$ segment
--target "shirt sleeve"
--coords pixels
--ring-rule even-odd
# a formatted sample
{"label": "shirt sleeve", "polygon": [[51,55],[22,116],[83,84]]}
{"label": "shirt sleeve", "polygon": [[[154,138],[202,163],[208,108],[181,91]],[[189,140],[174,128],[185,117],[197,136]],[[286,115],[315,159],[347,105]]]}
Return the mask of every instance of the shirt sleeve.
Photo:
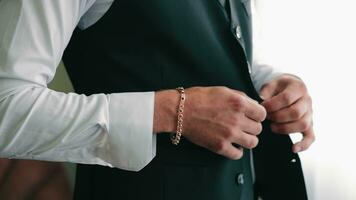
{"label": "shirt sleeve", "polygon": [[260,91],[263,85],[283,74],[281,70],[268,64],[267,60],[263,55],[263,49],[261,43],[262,38],[263,35],[259,24],[260,24],[259,16],[256,9],[255,1],[251,1],[252,14],[253,18],[253,59],[254,57],[251,67],[251,78],[257,91]]}
{"label": "shirt sleeve", "polygon": [[97,94],[88,96],[72,93],[66,94],[48,89],[47,85],[52,79],[74,29],[77,25],[81,17],[93,4],[95,0],[63,0],[59,1],[37,0],[1,0],[0,5],[0,157],[23,159],[31,159],[53,161],[60,161],[89,164],[96,164],[129,170],[138,171],[148,164],[155,157],[156,139],[153,131],[154,92],[103,94]]}

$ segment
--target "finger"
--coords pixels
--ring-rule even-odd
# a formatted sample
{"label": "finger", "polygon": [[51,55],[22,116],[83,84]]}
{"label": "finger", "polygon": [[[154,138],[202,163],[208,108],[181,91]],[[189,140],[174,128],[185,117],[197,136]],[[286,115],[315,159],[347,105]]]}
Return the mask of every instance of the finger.
{"label": "finger", "polygon": [[247,117],[257,122],[261,122],[265,120],[267,115],[267,112],[265,108],[259,104],[258,103],[257,101],[251,100],[247,102],[247,104],[245,112],[246,117]]}
{"label": "finger", "polygon": [[311,112],[307,112],[302,118],[296,121],[284,123],[272,123],[271,126],[272,131],[277,132],[275,133],[287,134],[299,132],[303,132],[307,130],[311,127],[312,123],[312,116]]}
{"label": "finger", "polygon": [[235,111],[242,113],[243,113],[248,117],[253,120],[260,122],[264,120],[265,120],[267,113],[264,107],[262,106],[256,101],[252,99],[247,96],[240,93],[241,92],[236,92],[233,100]]}
{"label": "finger", "polygon": [[269,99],[265,100],[262,104],[265,108],[268,113],[274,112],[286,107],[290,106],[303,96],[303,93],[299,92],[290,87],[285,88],[283,91]]}
{"label": "finger", "polygon": [[303,139],[299,142],[295,143],[292,148],[292,150],[295,154],[296,153],[307,150],[315,140],[315,136],[313,128],[311,127],[306,131],[302,133],[303,135]]}
{"label": "finger", "polygon": [[238,125],[241,130],[249,134],[255,135],[259,135],[262,131],[262,124],[260,122],[256,122],[256,121],[249,118],[245,116],[241,119]]}
{"label": "finger", "polygon": [[278,87],[277,81],[272,81],[268,83],[264,85],[263,85],[260,91],[260,95],[262,99],[268,99],[275,95],[277,92],[277,85]]}
{"label": "finger", "polygon": [[241,131],[234,139],[233,137],[232,143],[238,144],[239,145],[247,149],[251,149],[256,147],[258,144],[259,140],[256,136],[252,135],[249,134]]}
{"label": "finger", "polygon": [[311,103],[309,100],[309,98],[303,97],[296,102],[290,106],[282,109],[278,111],[268,114],[267,118],[274,122],[279,123],[283,123],[292,122],[300,119],[307,113]]}
{"label": "finger", "polygon": [[217,153],[230,159],[235,160],[241,159],[243,155],[243,148],[241,147],[236,147],[231,144],[231,143],[225,142],[227,143],[224,143],[220,150],[217,151]]}

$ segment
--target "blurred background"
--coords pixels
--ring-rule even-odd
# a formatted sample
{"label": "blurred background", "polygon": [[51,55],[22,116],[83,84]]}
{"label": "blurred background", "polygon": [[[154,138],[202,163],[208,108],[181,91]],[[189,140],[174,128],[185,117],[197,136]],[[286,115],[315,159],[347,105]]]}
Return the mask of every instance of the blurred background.
{"label": "blurred background", "polygon": [[[355,26],[356,12],[356,2],[352,0],[256,0],[258,25],[255,29],[257,34],[256,49],[261,52],[266,63],[270,64],[285,72],[293,73],[301,77],[307,84],[314,101],[314,123],[317,139],[315,143],[308,151],[301,154],[309,196],[310,200],[356,200],[356,173],[352,170],[356,169],[355,143],[356,109],[355,103],[356,71],[356,30]],[[44,184],[43,189],[55,199],[64,199],[69,198],[73,188],[75,169],[75,164],[67,164],[59,165],[47,165],[49,173],[42,175],[52,180],[53,184],[48,183]],[[62,64],[57,71],[57,75],[49,87],[59,91],[69,92],[73,90]],[[0,189],[4,190],[4,178],[0,176]],[[54,172],[63,178],[56,179],[50,174]],[[293,140],[300,140],[300,135],[296,134],[292,136]],[[36,171],[23,174],[28,177]],[[61,188],[52,193],[47,192],[56,188]],[[9,166],[0,164],[0,174],[2,170],[1,166]],[[9,163],[5,159],[0,162]],[[42,166],[41,163],[35,165]],[[7,184],[8,188],[12,184]]]}
{"label": "blurred background", "polygon": [[[356,126],[356,107],[355,103],[356,97],[356,13],[356,2],[352,0],[256,0],[256,5],[259,17],[260,36],[259,45],[267,62],[284,71],[294,73],[301,77],[307,84],[313,98],[315,131],[317,135],[317,140],[310,150],[301,154],[306,179],[311,200],[356,200],[356,158],[355,154]],[[293,139],[299,139],[296,135]]]}

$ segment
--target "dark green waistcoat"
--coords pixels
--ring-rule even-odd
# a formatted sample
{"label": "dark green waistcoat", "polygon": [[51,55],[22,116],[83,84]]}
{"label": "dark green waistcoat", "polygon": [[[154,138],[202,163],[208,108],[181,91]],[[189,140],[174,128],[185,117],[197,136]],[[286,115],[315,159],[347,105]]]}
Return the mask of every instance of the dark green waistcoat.
{"label": "dark green waistcoat", "polygon": [[[252,59],[251,31],[248,0],[229,0],[223,5],[217,0],[117,0],[99,22],[85,30],[76,30],[65,53],[64,61],[76,91],[84,94],[151,91],[174,88],[181,86],[187,88],[193,86],[224,86],[245,92],[252,98],[260,100],[251,82],[248,65]],[[159,134],[157,141],[157,155],[151,163],[139,172],[132,172],[100,166],[78,165],[75,195],[75,199],[166,200],[251,200],[253,189],[249,151],[245,150],[245,155],[241,160],[232,161],[197,146],[184,139],[178,147],[171,145],[167,134]],[[254,151],[254,159],[256,176],[255,193],[267,200],[305,200],[306,195],[299,157],[291,152],[291,140],[287,137],[271,133],[268,122],[265,122],[259,145]]]}

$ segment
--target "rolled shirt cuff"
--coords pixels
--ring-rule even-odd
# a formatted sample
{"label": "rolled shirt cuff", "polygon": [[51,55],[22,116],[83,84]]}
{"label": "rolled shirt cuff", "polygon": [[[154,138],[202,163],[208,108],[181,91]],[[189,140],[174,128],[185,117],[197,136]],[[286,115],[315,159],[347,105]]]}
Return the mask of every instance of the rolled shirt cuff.
{"label": "rolled shirt cuff", "polygon": [[156,152],[156,134],[153,134],[154,97],[154,92],[141,92],[139,93],[120,93],[108,95],[109,99],[109,118],[108,143],[106,152],[111,155],[107,155],[112,167],[116,167],[121,169],[133,171],[138,171],[145,167],[155,156]]}

